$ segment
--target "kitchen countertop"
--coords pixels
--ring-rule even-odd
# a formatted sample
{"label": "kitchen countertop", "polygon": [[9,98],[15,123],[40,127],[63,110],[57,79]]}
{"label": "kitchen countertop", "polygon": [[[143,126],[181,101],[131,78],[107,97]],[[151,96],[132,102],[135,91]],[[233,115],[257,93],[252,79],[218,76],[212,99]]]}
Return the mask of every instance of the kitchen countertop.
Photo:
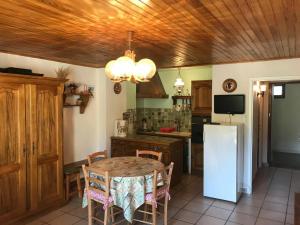
{"label": "kitchen countertop", "polygon": [[179,140],[175,138],[159,136],[149,135],[141,134],[137,134],[135,135],[128,135],[125,137],[118,137],[114,136],[110,137],[113,139],[124,140],[129,140],[142,142],[151,143],[169,144],[176,142],[180,141]]}
{"label": "kitchen countertop", "polygon": [[167,137],[182,138],[190,138],[191,136],[191,132],[172,132],[168,133],[164,132],[158,132],[152,131],[154,132],[142,131],[138,131],[138,134],[146,135],[161,136]]}

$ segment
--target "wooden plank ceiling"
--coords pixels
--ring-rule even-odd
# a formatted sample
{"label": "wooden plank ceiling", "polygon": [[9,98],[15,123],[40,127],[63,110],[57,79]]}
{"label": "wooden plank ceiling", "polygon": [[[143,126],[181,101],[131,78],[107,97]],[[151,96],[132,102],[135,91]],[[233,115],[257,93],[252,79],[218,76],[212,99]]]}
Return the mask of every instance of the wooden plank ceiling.
{"label": "wooden plank ceiling", "polygon": [[135,32],[133,46],[137,54],[137,58],[148,57],[154,60],[159,67],[170,67],[239,62],[285,58],[300,57],[300,0],[129,0],[8,0],[2,0],[0,6],[0,52],[5,52],[94,67],[102,67],[110,60],[122,55],[127,45],[127,31],[131,30]]}

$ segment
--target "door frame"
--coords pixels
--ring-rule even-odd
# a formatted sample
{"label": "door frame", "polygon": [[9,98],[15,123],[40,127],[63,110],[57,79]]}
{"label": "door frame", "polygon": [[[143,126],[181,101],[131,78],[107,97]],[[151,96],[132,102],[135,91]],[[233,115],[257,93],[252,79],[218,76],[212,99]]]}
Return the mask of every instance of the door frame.
{"label": "door frame", "polygon": [[273,95],[272,89],[272,85],[275,83],[270,82],[268,83],[269,89],[268,88],[269,94],[268,111],[268,132],[267,137],[268,135],[267,146],[267,162],[269,166],[272,158],[271,151],[271,139],[272,121],[272,93]]}
{"label": "door frame", "polygon": [[[256,81],[267,82],[272,82],[276,81],[278,82],[283,81],[281,82],[295,81],[299,81],[300,83],[300,75],[296,75],[298,76],[266,76],[258,77],[252,76],[254,77],[249,78],[248,88],[248,95],[249,95],[248,99],[248,103],[246,103],[248,107],[248,114],[247,125],[249,126],[246,132],[248,142],[246,145],[247,149],[252,153],[248,156],[250,157],[250,161],[248,161],[249,165],[248,170],[249,168],[249,173],[251,181],[251,183],[249,179],[249,181],[251,184],[254,179],[253,168],[252,169],[253,161],[253,156],[252,158],[253,152],[253,102],[254,96],[253,85],[254,85]],[[252,185],[248,187],[246,189],[247,194],[252,192]],[[246,111],[247,113],[247,108]]]}

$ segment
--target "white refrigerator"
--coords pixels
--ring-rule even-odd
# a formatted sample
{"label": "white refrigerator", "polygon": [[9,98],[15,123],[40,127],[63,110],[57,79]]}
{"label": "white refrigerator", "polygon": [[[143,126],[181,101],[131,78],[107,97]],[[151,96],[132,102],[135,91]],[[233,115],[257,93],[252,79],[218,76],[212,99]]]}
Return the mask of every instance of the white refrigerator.
{"label": "white refrigerator", "polygon": [[204,196],[229,201],[237,203],[242,192],[243,176],[243,124],[205,124],[203,136],[204,146]]}

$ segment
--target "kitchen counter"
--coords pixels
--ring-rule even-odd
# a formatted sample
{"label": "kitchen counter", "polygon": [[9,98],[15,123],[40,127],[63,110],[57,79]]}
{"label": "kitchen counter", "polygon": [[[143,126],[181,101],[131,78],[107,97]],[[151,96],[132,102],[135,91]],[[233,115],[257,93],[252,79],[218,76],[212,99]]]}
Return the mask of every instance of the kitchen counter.
{"label": "kitchen counter", "polygon": [[154,143],[164,144],[166,145],[171,144],[175,142],[178,142],[178,139],[174,138],[158,136],[149,135],[145,135],[146,133],[142,134],[132,135],[129,135],[125,137],[119,137],[113,136],[111,137],[112,139],[125,140],[138,142],[149,143],[156,144]]}
{"label": "kitchen counter", "polygon": [[145,135],[143,136],[161,137],[168,137],[175,138],[179,139],[184,140],[184,147],[187,151],[187,159],[183,159],[186,161],[187,161],[188,173],[191,174],[192,166],[192,159],[191,154],[192,156],[191,150],[192,152],[191,141],[191,132],[173,132],[169,133],[161,132],[157,132],[153,131],[153,132],[142,131],[138,131],[138,134]]}
{"label": "kitchen counter", "polygon": [[159,136],[169,137],[180,138],[191,138],[191,132],[172,132],[168,133],[164,132],[158,132],[152,131],[154,132],[142,131],[138,131],[138,134],[146,135]]}

